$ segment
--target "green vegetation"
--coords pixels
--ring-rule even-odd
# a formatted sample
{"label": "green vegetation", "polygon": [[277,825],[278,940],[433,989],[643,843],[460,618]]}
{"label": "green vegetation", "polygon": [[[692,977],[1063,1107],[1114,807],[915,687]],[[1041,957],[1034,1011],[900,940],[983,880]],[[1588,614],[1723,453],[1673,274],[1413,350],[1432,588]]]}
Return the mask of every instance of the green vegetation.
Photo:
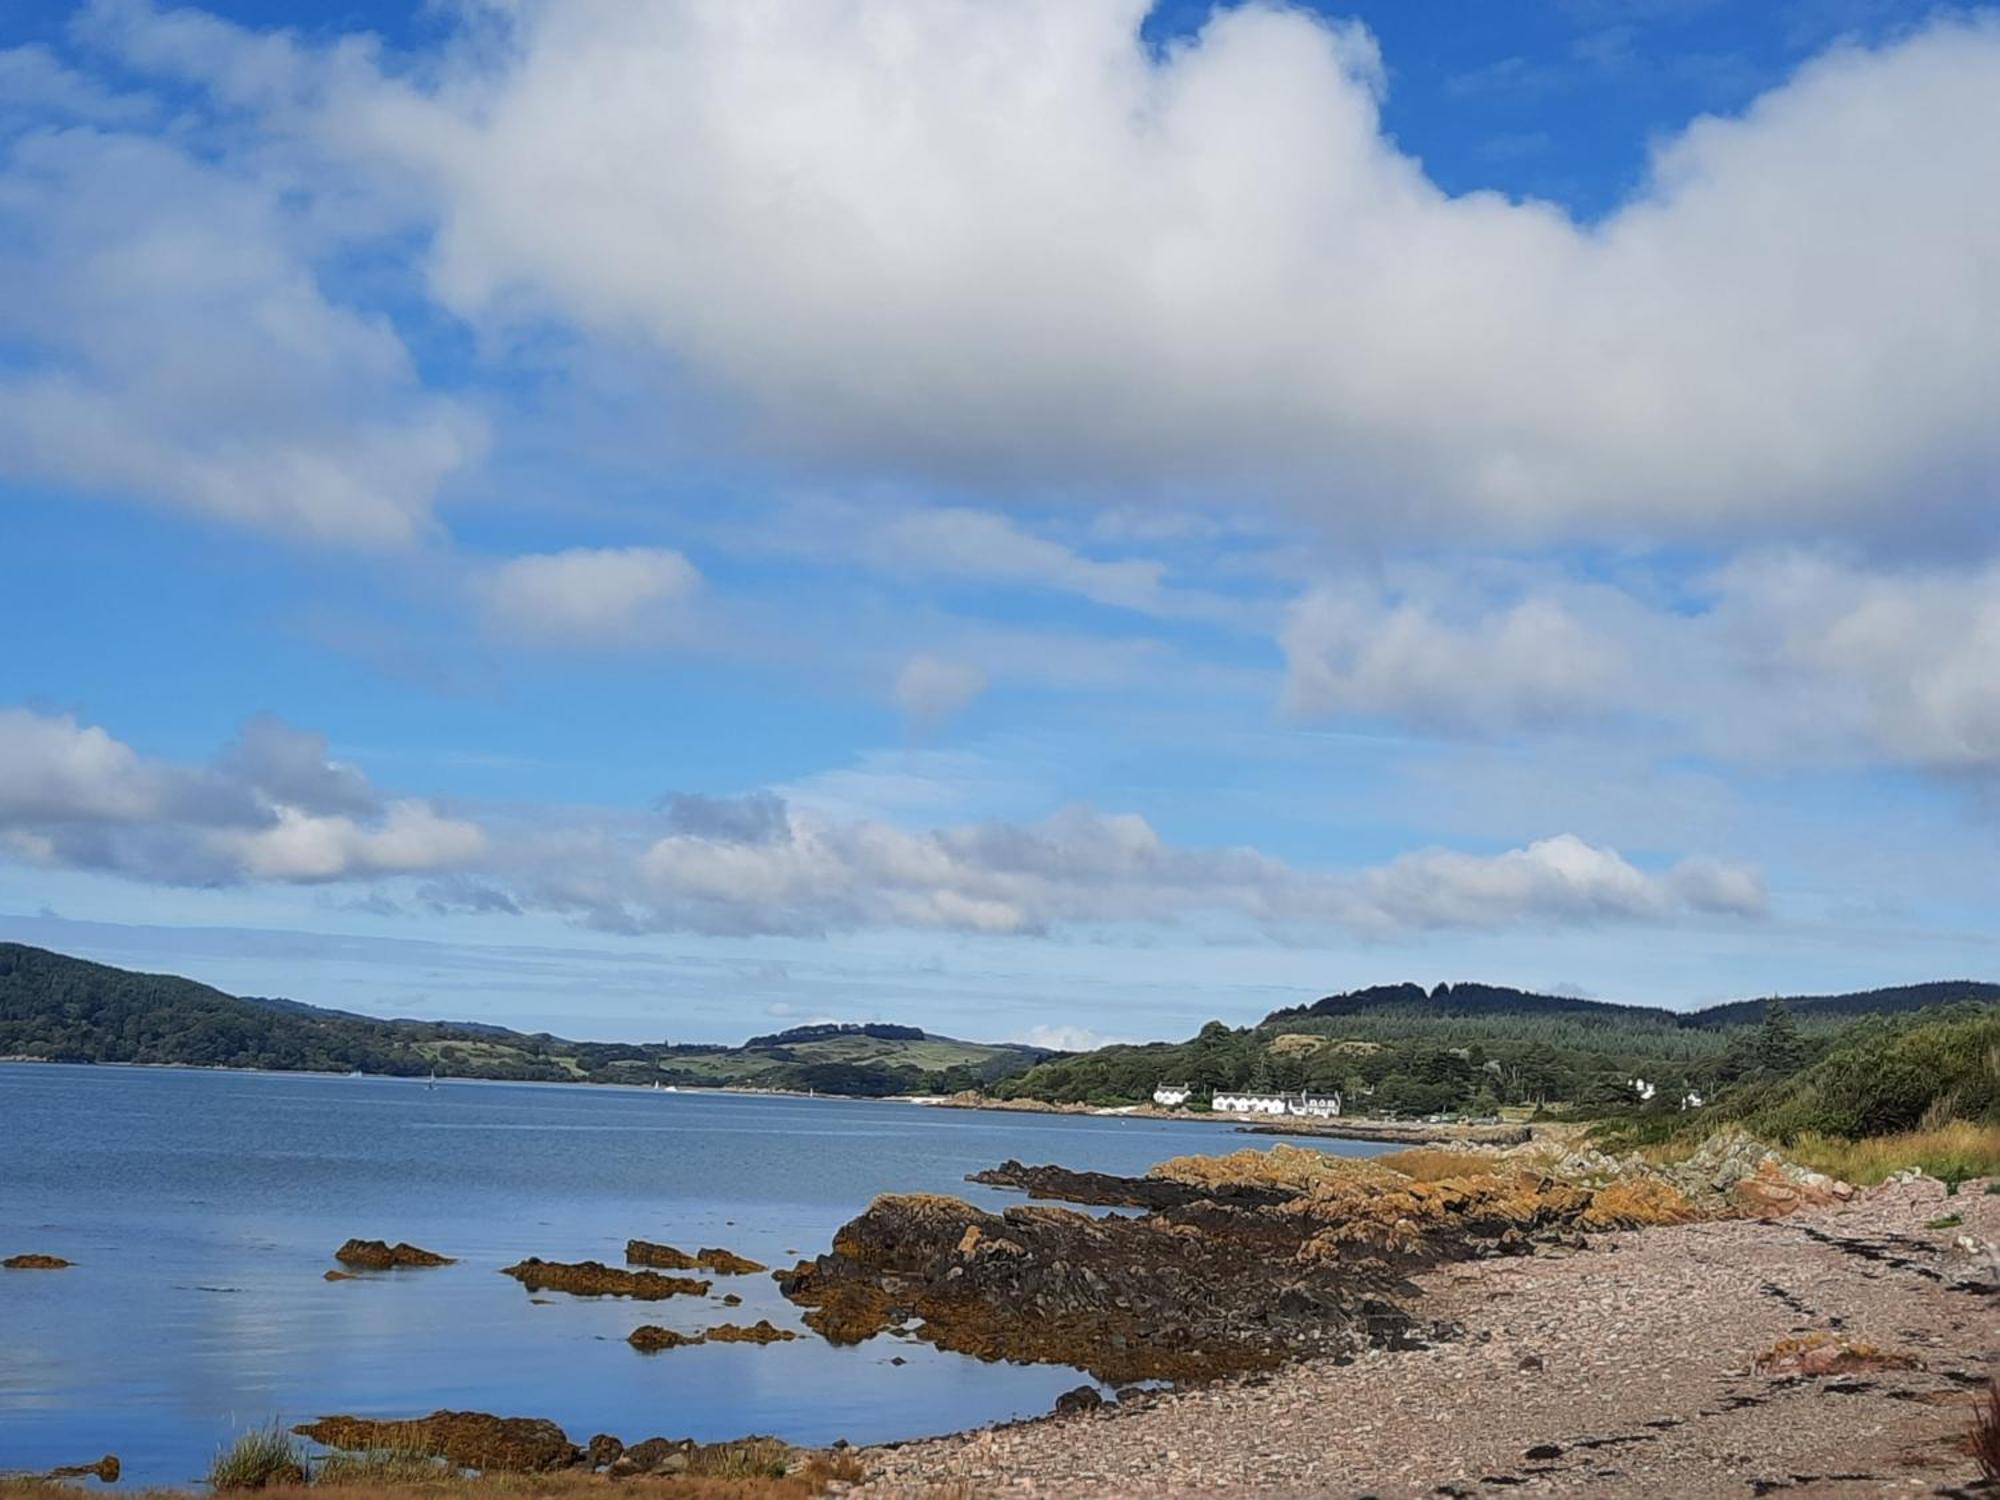
{"label": "green vegetation", "polygon": [[285,1000],[238,998],[183,978],[135,973],[17,944],[0,944],[0,1056],[64,1062],[109,1062],[370,1073],[419,1078],[428,1074],[521,1081],[596,1082],[687,1087],[745,1086],[867,1096],[980,1088],[1050,1055],[1044,1048],[956,1041],[902,1025],[811,1026],[751,1039],[744,1047],[583,1042],[477,1024],[377,1019]]}

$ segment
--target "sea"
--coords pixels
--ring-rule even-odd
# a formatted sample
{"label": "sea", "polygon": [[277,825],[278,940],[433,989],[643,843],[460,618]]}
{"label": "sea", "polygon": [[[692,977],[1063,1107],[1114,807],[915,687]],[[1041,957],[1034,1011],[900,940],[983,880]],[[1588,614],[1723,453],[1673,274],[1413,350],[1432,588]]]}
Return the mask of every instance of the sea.
{"label": "sea", "polygon": [[[997,1210],[1021,1196],[964,1182],[965,1174],[1009,1159],[1133,1175],[1172,1155],[1272,1145],[1220,1123],[948,1109],[893,1102],[574,1086],[98,1066],[0,1064],[0,1257],[42,1251],[76,1263],[64,1271],[0,1271],[0,1472],[121,1458],[124,1486],[190,1484],[239,1433],[336,1413],[403,1417],[445,1408],[554,1419],[579,1443],[596,1433],[714,1440],[767,1433],[804,1445],[906,1439],[1040,1413],[1087,1377],[1060,1367],[981,1362],[896,1334],[838,1348],[811,1334],[766,1274],[716,1278],[710,1297],[647,1302],[530,1292],[498,1270],[526,1256],[621,1264],[627,1238],[732,1250],[776,1269],[826,1251],[836,1230],[882,1192],[947,1192]],[[791,1344],[698,1346],[642,1355],[624,1340],[648,1321],[687,1331],[762,1318],[803,1333]],[[335,1248],[351,1236],[410,1242],[457,1258],[457,1265],[324,1281]],[[1300,1143],[1341,1154],[1370,1155],[1380,1146],[1311,1136]]]}

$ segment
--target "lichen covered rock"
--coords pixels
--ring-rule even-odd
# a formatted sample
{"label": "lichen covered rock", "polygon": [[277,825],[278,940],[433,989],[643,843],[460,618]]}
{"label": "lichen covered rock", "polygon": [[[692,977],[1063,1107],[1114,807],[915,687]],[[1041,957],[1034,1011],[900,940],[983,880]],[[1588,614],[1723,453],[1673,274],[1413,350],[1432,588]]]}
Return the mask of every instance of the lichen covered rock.
{"label": "lichen covered rock", "polygon": [[61,1269],[71,1267],[72,1263],[65,1259],[53,1255],[38,1253],[22,1253],[0,1260],[0,1267],[17,1270],[34,1269]]}
{"label": "lichen covered rock", "polygon": [[711,1342],[745,1342],[765,1344],[795,1340],[799,1335],[794,1330],[779,1328],[765,1319],[752,1325],[720,1324],[708,1329],[704,1337]]}

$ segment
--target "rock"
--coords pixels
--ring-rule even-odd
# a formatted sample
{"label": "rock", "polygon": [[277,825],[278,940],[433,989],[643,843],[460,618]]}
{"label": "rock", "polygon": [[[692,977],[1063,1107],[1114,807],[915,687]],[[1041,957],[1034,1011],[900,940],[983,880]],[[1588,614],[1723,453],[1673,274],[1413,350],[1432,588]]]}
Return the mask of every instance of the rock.
{"label": "rock", "polygon": [[696,1258],[671,1246],[637,1239],[629,1239],[626,1245],[625,1257],[628,1264],[644,1266],[667,1270],[694,1270],[698,1264]]}
{"label": "rock", "polygon": [[387,1270],[392,1268],[441,1266],[455,1263],[453,1259],[405,1242],[392,1246],[381,1240],[351,1238],[334,1251],[334,1258],[342,1264],[373,1270]]}
{"label": "rock", "polygon": [[1545,1370],[1545,1362],[1541,1356],[1534,1354],[1528,1354],[1521,1357],[1517,1366],[1520,1371],[1527,1372],[1539,1372]]}
{"label": "rock", "polygon": [[728,1324],[717,1325],[707,1330],[704,1337],[711,1342],[748,1342],[762,1344],[794,1340],[799,1336],[794,1330],[778,1328],[767,1320],[760,1320],[756,1324],[747,1326]]}
{"label": "rock", "polygon": [[1912,1357],[1890,1352],[1869,1344],[1838,1338],[1828,1333],[1816,1332],[1799,1337],[1784,1339],[1756,1358],[1754,1366],[1760,1373],[1814,1377],[1917,1368],[1920,1363]]}
{"label": "rock", "polygon": [[724,1249],[716,1248],[703,1248],[697,1254],[696,1263],[701,1267],[722,1275],[758,1274],[766,1271],[768,1267]]}
{"label": "rock", "polygon": [[657,1300],[679,1294],[706,1295],[712,1284],[706,1280],[662,1275],[652,1271],[631,1271],[607,1266],[599,1262],[561,1263],[530,1257],[501,1271],[531,1290],[552,1289],[582,1296],[626,1296],[642,1300]]}
{"label": "rock", "polygon": [[722,1305],[731,1307],[740,1306],[743,1300],[741,1296],[733,1293],[728,1293],[721,1296],[718,1300]]}
{"label": "rock", "polygon": [[545,1419],[497,1417],[486,1413],[437,1411],[425,1417],[401,1420],[383,1420],[333,1415],[291,1430],[330,1448],[352,1451],[388,1451],[442,1458],[459,1467],[494,1472],[542,1473],[573,1466],[584,1456],[558,1425]]}
{"label": "rock", "polygon": [[0,1262],[0,1266],[9,1269],[59,1269],[71,1267],[72,1263],[60,1257],[38,1253],[25,1253],[12,1256]]}
{"label": "rock", "polygon": [[1524,1458],[1536,1461],[1547,1461],[1560,1458],[1565,1451],[1562,1446],[1551,1443],[1533,1445],[1524,1451]]}
{"label": "rock", "polygon": [[107,1484],[116,1482],[121,1476],[121,1463],[116,1455],[107,1454],[94,1463],[57,1467],[47,1472],[47,1477],[52,1480],[68,1478],[94,1477]]}
{"label": "rock", "polygon": [[660,1437],[654,1437],[629,1446],[610,1467],[610,1472],[618,1476],[684,1472],[688,1466],[688,1455],[695,1446],[691,1440],[670,1440]]}
{"label": "rock", "polygon": [[1082,1385],[1060,1395],[1054,1403],[1053,1411],[1056,1416],[1071,1416],[1084,1415],[1097,1411],[1105,1405],[1102,1396],[1096,1388],[1088,1385]]}
{"label": "rock", "polygon": [[730,1442],[698,1444],[689,1439],[672,1440],[657,1436],[629,1446],[606,1470],[614,1479],[646,1475],[681,1475],[741,1479],[755,1476],[778,1477],[789,1471],[800,1457],[799,1451],[772,1437],[750,1437]]}
{"label": "rock", "polygon": [[[1198,1186],[1156,1178],[1130,1178],[1095,1172],[1070,1170],[1055,1165],[1029,1166],[1011,1158],[997,1167],[967,1175],[967,1181],[985,1185],[1023,1189],[1031,1199],[1052,1199],[1081,1205],[1138,1207],[1159,1210],[1184,1207],[1212,1194]],[[1220,1195],[1273,1204],[1284,1200],[1284,1192],[1245,1184],[1220,1188]]]}
{"label": "rock", "polygon": [[635,1329],[628,1337],[628,1343],[642,1352],[655,1352],[704,1342],[704,1335],[688,1335],[659,1325],[644,1325]]}
{"label": "rock", "polygon": [[336,1282],[355,1279],[359,1279],[355,1273],[330,1268],[323,1273],[323,1280],[330,1282]]}
{"label": "rock", "polygon": [[1760,1161],[1753,1172],[1736,1180],[1731,1189],[1731,1196],[1736,1206],[1747,1215],[1766,1219],[1782,1217],[1804,1208],[1826,1206],[1838,1200],[1832,1190],[1833,1180],[1816,1173],[1787,1174],[1782,1163],[1772,1154]]}
{"label": "rock", "polygon": [[594,1470],[607,1468],[618,1460],[625,1451],[624,1444],[614,1435],[600,1433],[591,1437],[585,1448],[585,1463]]}

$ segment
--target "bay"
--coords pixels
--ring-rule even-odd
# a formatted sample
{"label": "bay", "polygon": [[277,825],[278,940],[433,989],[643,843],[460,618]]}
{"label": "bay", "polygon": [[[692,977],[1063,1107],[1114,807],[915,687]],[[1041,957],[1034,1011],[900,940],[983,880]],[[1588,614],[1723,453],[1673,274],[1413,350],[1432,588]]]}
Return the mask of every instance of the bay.
{"label": "bay", "polygon": [[[390,1416],[453,1408],[554,1418],[579,1442],[594,1432],[713,1440],[766,1432],[801,1444],[902,1439],[1043,1412],[1082,1378],[1072,1369],[981,1362],[902,1337],[837,1348],[810,1334],[769,1276],[716,1277],[710,1297],[651,1303],[530,1294],[497,1269],[525,1256],[621,1263],[627,1237],[729,1249],[776,1268],[825,1251],[836,1230],[881,1192],[944,1191],[997,1210],[1020,1195],[964,1182],[965,1174],[1010,1158],[1129,1175],[1172,1155],[1259,1145],[1222,1124],[935,1109],[903,1103],[535,1085],[130,1068],[0,1064],[0,1255],[44,1251],[76,1262],[68,1271],[0,1271],[0,1468],[35,1469],[119,1453],[128,1485],[189,1483],[237,1432],[337,1412]],[[792,1344],[699,1346],[642,1356],[624,1342],[632,1327],[651,1321],[686,1331],[767,1317],[804,1335]],[[458,1258],[458,1265],[325,1282],[333,1249],[349,1236],[406,1240]],[[1379,1146],[1312,1138],[1316,1148],[1367,1155]]]}

